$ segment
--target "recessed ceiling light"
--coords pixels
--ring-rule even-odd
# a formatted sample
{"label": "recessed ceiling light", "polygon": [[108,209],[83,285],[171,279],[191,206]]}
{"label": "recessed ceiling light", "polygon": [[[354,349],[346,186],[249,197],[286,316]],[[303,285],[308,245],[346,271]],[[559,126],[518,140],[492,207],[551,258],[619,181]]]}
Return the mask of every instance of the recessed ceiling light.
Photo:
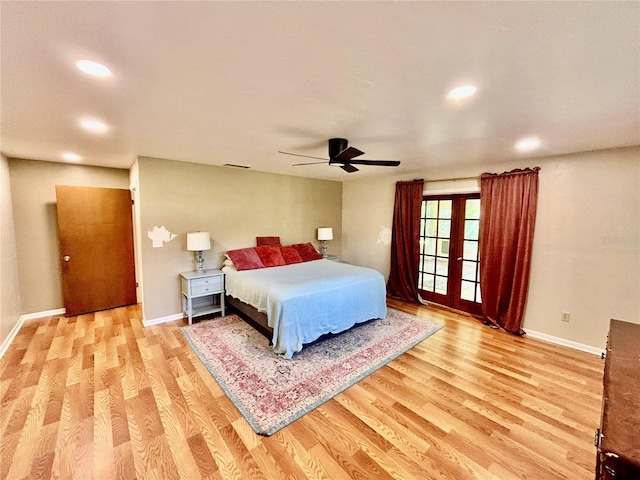
{"label": "recessed ceiling light", "polygon": [[527,137],[521,139],[516,143],[515,147],[518,151],[522,152],[526,152],[531,151],[536,149],[540,147],[541,142],[538,137]]}
{"label": "recessed ceiling light", "polygon": [[81,121],[81,125],[83,129],[93,132],[99,133],[103,132],[107,130],[107,125],[100,121],[91,119],[86,119]]}
{"label": "recessed ceiling light", "polygon": [[107,77],[111,75],[110,69],[104,65],[90,60],[81,60],[76,63],[77,68],[86,73],[93,76],[102,77]]}
{"label": "recessed ceiling light", "polygon": [[451,90],[447,95],[448,98],[454,100],[458,100],[470,97],[477,91],[476,87],[472,85],[465,85],[463,86],[457,87]]}
{"label": "recessed ceiling light", "polygon": [[81,160],[81,157],[77,154],[70,152],[66,152],[62,154],[62,158],[65,160],[70,161],[77,161]]}

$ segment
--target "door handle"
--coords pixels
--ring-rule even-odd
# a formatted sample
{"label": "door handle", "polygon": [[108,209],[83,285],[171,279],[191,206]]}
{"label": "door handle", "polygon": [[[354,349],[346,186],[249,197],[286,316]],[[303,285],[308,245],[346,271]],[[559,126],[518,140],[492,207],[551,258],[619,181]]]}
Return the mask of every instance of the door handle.
{"label": "door handle", "polygon": [[63,258],[63,259],[65,262],[69,262],[70,260],[70,256],[66,255]]}
{"label": "door handle", "polygon": [[459,257],[455,260],[459,261],[463,260],[463,257]]}

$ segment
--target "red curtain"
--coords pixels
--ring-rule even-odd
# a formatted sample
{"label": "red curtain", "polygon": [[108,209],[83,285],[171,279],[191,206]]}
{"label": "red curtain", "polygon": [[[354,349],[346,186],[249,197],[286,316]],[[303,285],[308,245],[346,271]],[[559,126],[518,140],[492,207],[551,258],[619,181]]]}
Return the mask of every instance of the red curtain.
{"label": "red curtain", "polygon": [[418,300],[418,266],[420,250],[419,242],[421,209],[423,195],[424,179],[405,182],[397,182],[396,187],[392,230],[390,275],[387,285],[387,294],[393,297],[414,302]]}
{"label": "red curtain", "polygon": [[512,333],[520,335],[525,333],[521,327],[527,298],[537,202],[539,167],[531,169],[515,170],[501,174],[482,174],[481,179],[480,253],[481,264],[480,277],[483,313],[487,321]]}

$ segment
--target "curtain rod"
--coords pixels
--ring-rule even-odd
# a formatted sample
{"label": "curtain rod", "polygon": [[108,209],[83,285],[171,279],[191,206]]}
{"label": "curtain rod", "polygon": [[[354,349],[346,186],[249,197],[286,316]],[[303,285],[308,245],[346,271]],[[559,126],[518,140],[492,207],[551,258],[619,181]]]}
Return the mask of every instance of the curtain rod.
{"label": "curtain rod", "polygon": [[470,180],[473,179],[480,179],[480,176],[474,176],[470,177],[459,177],[442,179],[430,180],[425,180],[426,183],[444,182],[449,181]]}
{"label": "curtain rod", "polygon": [[[492,174],[486,173],[482,175],[494,176],[511,174],[515,174],[531,172],[536,172],[542,169],[537,166],[532,168],[516,169],[512,170],[508,172],[504,172],[501,174]],[[429,183],[453,181],[479,179],[483,176],[481,175],[477,176],[461,177],[455,177],[443,179],[425,180],[425,183]]]}

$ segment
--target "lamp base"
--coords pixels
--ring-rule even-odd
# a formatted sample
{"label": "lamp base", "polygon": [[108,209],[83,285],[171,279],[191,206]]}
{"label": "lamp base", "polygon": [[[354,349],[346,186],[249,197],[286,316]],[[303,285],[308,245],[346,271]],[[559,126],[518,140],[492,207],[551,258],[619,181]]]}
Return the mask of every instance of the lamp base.
{"label": "lamp base", "polygon": [[197,269],[195,270],[199,273],[203,273],[205,272],[204,265],[204,259],[202,251],[197,251],[194,253]]}
{"label": "lamp base", "polygon": [[324,259],[328,258],[327,249],[327,242],[326,240],[322,240],[321,249],[322,258]]}

